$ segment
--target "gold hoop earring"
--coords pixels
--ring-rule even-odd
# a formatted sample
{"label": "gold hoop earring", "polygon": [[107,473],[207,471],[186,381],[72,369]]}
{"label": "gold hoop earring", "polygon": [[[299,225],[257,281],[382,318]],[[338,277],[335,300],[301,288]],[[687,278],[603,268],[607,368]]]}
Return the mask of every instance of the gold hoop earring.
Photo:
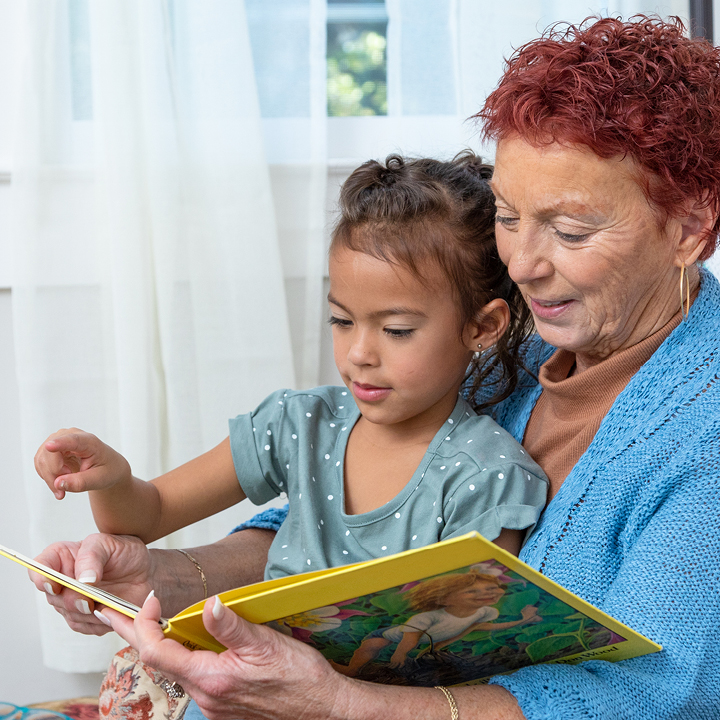
{"label": "gold hoop earring", "polygon": [[683,262],[681,266],[679,289],[680,291],[680,305],[682,321],[686,321],[688,317],[690,304],[690,296],[689,277],[687,268]]}
{"label": "gold hoop earring", "polygon": [[478,350],[473,353],[473,358],[474,362],[479,360],[481,356],[482,344],[477,344]]}

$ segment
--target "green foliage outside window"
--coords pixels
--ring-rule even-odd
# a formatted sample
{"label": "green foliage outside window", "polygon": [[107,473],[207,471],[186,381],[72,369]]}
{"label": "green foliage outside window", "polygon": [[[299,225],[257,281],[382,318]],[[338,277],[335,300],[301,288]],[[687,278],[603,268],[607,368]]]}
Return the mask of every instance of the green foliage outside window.
{"label": "green foliage outside window", "polygon": [[329,116],[367,116],[387,114],[386,25],[365,23],[361,24],[334,24],[328,24],[327,65],[327,95]]}

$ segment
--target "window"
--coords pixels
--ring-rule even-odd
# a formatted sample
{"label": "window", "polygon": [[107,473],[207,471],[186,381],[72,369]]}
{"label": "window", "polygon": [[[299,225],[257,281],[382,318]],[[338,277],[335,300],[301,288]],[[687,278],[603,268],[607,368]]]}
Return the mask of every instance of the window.
{"label": "window", "polygon": [[387,115],[387,60],[386,53],[388,20],[384,0],[362,0],[348,1],[328,0],[327,15],[327,114],[334,117]]}

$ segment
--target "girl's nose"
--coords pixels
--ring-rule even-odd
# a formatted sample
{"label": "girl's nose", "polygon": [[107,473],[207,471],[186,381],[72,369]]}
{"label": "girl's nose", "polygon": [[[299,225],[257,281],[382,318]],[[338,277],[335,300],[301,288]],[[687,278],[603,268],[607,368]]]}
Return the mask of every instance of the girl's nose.
{"label": "girl's nose", "polygon": [[358,366],[363,365],[373,365],[377,364],[377,350],[370,333],[361,331],[356,333],[353,338],[348,351],[348,360],[353,364]]}

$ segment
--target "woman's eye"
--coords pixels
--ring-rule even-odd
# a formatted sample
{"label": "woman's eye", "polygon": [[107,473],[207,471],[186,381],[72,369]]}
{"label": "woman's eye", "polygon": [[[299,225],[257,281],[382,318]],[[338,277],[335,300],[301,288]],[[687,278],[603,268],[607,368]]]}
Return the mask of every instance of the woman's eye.
{"label": "woman's eye", "polygon": [[352,326],[352,321],[334,316],[330,316],[328,321],[331,326],[336,326],[342,328],[346,328]]}
{"label": "woman's eye", "polygon": [[414,330],[412,329],[405,329],[385,328],[384,332],[390,336],[394,338],[405,338],[409,337],[413,334]]}
{"label": "woman's eye", "polygon": [[556,235],[562,240],[566,242],[573,243],[578,243],[583,241],[590,236],[591,233],[577,234],[572,234],[563,232],[559,230],[555,229]]}
{"label": "woman's eye", "polygon": [[517,223],[518,219],[514,217],[508,216],[496,215],[495,222],[503,226],[508,228],[513,227],[513,225]]}

